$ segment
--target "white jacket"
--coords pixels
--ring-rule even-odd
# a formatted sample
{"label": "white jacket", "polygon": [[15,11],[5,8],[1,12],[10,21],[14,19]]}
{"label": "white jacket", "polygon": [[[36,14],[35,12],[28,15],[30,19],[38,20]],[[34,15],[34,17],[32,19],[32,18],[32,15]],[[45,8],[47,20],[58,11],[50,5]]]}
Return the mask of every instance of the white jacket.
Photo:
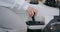
{"label": "white jacket", "polygon": [[[28,8],[28,4],[24,0],[0,0],[0,6],[3,6],[3,7],[0,7],[0,16],[1,18],[0,19],[2,19],[2,20],[0,20],[0,28],[1,28],[1,24],[3,27],[5,27],[5,28],[12,28],[13,30],[11,32],[23,32],[24,31],[25,32],[27,30],[26,23],[24,21],[21,21],[21,18],[18,15],[16,15],[16,13],[15,13],[9,9],[8,8],[11,8],[12,10],[14,8],[18,9],[18,10],[21,9],[21,8],[25,10]],[[0,32],[3,31],[0,29]],[[4,8],[4,7],[8,7],[8,8]],[[9,24],[9,23],[11,23]],[[16,10],[17,11],[17,10]],[[3,20],[3,21],[2,21]],[[9,29],[8,29],[9,30]]]}
{"label": "white jacket", "polygon": [[28,5],[25,1],[26,0],[0,0],[0,6],[9,7],[10,8],[14,8],[15,6],[16,9],[20,9],[21,8],[25,10],[27,9]]}

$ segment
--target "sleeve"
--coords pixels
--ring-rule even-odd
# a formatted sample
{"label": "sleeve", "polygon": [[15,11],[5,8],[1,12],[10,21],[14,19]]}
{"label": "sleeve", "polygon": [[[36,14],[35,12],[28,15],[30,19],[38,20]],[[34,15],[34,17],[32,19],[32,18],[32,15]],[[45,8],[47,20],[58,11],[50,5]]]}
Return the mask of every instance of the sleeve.
{"label": "sleeve", "polygon": [[22,9],[26,11],[27,7],[28,9],[29,3],[25,2],[25,0],[16,0],[16,2],[14,3],[16,3],[14,7],[19,10]]}

